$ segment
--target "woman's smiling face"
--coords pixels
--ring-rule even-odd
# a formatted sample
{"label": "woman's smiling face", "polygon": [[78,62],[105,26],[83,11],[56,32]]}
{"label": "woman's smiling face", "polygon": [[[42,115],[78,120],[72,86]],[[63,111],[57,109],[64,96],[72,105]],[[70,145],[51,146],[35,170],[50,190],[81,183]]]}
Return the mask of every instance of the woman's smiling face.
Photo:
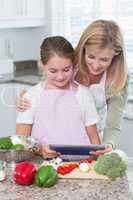
{"label": "woman's smiling face", "polygon": [[112,60],[114,56],[114,51],[110,48],[97,48],[93,45],[88,48],[86,46],[85,51],[85,61],[88,68],[90,74],[91,73],[93,75],[99,75],[101,74],[110,67]]}

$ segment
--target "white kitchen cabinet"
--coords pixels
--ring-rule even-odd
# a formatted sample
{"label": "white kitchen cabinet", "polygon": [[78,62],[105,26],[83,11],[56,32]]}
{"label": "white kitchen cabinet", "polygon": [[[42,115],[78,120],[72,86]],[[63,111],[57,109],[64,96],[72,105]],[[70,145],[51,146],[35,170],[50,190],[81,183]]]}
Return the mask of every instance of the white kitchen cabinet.
{"label": "white kitchen cabinet", "polygon": [[27,27],[31,27],[42,26],[46,23],[44,22],[45,18],[44,16],[45,14],[45,0],[0,0],[0,28],[8,28]]}
{"label": "white kitchen cabinet", "polygon": [[14,67],[13,60],[11,59],[0,59],[0,77],[2,73],[3,76],[3,74],[12,73],[14,72]]}
{"label": "white kitchen cabinet", "polygon": [[2,136],[6,136],[10,135],[15,134],[16,130],[16,109],[15,104],[17,95],[19,94],[22,89],[26,89],[26,90],[32,86],[29,85],[13,83],[2,83],[4,84],[0,84],[0,137]]}

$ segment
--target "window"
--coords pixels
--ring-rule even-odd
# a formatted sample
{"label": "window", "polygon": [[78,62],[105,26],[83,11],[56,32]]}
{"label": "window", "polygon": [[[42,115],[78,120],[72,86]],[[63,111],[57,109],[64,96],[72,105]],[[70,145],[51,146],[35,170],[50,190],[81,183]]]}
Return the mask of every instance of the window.
{"label": "window", "polygon": [[[89,23],[97,19],[112,19],[114,20],[120,25],[123,32],[126,50],[127,60],[128,65],[131,76],[133,80],[133,0],[109,0],[111,1],[103,0],[62,0],[54,1],[56,0],[51,0],[52,4],[52,34],[56,34],[63,35],[68,39],[71,41],[74,46],[76,45],[83,30]],[[132,94],[133,96],[133,92],[132,90]]]}

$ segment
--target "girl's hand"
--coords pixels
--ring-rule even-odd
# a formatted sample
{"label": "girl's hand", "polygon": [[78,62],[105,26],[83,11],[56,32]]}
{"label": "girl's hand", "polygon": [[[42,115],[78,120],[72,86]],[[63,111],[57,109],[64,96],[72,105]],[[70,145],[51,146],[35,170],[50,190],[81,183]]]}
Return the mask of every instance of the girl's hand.
{"label": "girl's hand", "polygon": [[105,150],[103,150],[91,151],[90,154],[95,156],[99,156],[106,153],[110,152],[114,149],[113,148],[111,144],[107,144],[105,148]]}
{"label": "girl's hand", "polygon": [[40,146],[40,150],[43,157],[46,158],[52,158],[56,157],[60,155],[59,153],[55,151],[50,149],[49,146],[50,145],[44,145],[44,144]]}
{"label": "girl's hand", "polygon": [[22,90],[22,91],[19,96],[18,98],[17,96],[16,105],[16,110],[19,112],[23,112],[27,110],[29,107],[30,109],[31,104],[29,100],[28,102],[28,99],[24,98],[24,94],[28,91],[24,90]]}

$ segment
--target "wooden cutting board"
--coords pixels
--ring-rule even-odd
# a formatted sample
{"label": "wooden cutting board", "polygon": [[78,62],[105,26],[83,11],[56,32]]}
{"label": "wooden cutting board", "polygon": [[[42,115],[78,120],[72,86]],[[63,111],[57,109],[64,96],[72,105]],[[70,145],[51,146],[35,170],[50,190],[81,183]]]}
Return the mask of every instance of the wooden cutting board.
{"label": "wooden cutting board", "polygon": [[[75,169],[71,172],[65,175],[58,174],[59,179],[60,178],[67,179],[101,179],[106,180],[110,179],[106,176],[97,174],[94,169],[93,164],[88,165],[90,166],[90,168],[88,172],[82,172],[77,168]],[[68,163],[63,163],[66,164]]]}

